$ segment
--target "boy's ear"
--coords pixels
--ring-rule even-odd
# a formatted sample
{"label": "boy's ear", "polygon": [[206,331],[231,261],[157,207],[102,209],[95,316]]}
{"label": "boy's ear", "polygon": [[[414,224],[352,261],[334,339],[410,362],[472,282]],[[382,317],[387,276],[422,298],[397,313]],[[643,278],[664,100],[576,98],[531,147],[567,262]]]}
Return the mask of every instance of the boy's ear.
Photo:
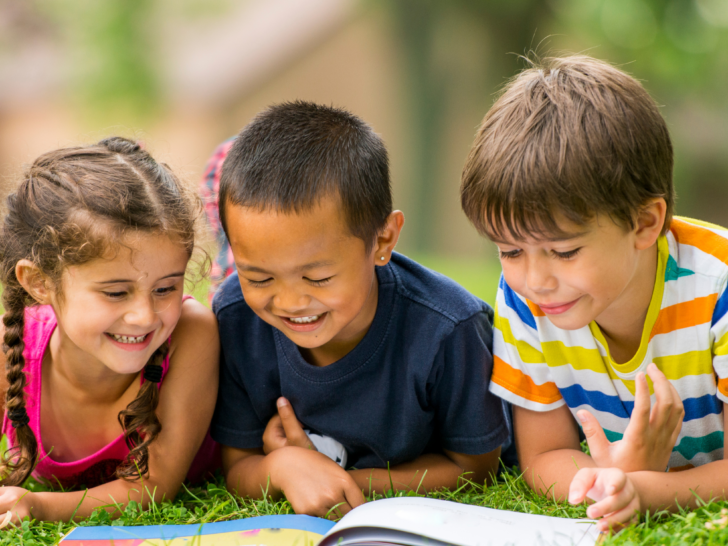
{"label": "boy's ear", "polygon": [[50,291],[48,285],[48,280],[34,263],[27,259],[23,259],[18,261],[15,268],[16,277],[21,285],[30,296],[40,304],[47,304],[51,303],[50,298]]}
{"label": "boy's ear", "polygon": [[391,255],[396,245],[404,223],[404,215],[401,211],[397,210],[390,213],[384,227],[377,237],[373,251],[374,261],[375,265],[384,266],[390,261]]}
{"label": "boy's ear", "polygon": [[662,232],[665,220],[667,207],[664,198],[656,198],[651,200],[644,206],[639,211],[637,218],[635,235],[637,248],[643,250],[648,248],[655,244]]}

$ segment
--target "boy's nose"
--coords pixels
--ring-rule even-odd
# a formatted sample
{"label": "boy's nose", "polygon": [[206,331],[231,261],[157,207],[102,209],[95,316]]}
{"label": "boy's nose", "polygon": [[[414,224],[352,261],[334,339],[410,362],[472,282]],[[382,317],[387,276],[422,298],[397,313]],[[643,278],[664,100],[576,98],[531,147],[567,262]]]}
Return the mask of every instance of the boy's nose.
{"label": "boy's nose", "polygon": [[526,282],[529,289],[535,292],[542,292],[554,289],[556,285],[555,280],[546,264],[539,260],[529,264],[526,276]]}
{"label": "boy's nose", "polygon": [[303,310],[309,307],[311,299],[309,296],[293,291],[283,291],[276,294],[273,299],[273,303],[276,308],[286,314],[294,314]]}

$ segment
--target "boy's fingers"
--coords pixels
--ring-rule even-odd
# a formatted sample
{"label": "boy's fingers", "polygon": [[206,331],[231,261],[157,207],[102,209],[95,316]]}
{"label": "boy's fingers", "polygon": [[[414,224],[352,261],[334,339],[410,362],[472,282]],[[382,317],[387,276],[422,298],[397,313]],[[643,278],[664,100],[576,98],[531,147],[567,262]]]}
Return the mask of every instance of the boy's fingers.
{"label": "boy's fingers", "polygon": [[278,411],[286,437],[288,445],[303,447],[313,447],[309,439],[295,415],[292,407],[286,398],[280,397],[277,402]]}
{"label": "boy's fingers", "polygon": [[599,468],[583,468],[576,473],[570,485],[568,498],[568,502],[572,504],[581,504],[586,498],[587,494],[593,487],[597,479]]}
{"label": "boy's fingers", "polygon": [[603,517],[598,523],[598,529],[603,532],[608,531],[612,531],[617,532],[629,525],[637,522],[639,518],[639,507],[636,497],[627,506],[616,512],[610,513]]}
{"label": "boy's fingers", "polygon": [[648,425],[650,417],[650,408],[651,404],[648,384],[644,373],[640,372],[635,379],[635,396],[634,407],[630,419],[629,425],[633,425],[639,431],[643,430]]}
{"label": "boy's fingers", "polygon": [[665,376],[653,362],[647,366],[647,371],[653,383],[656,402],[650,417],[650,421],[653,426],[661,427],[667,424],[673,424],[678,413],[678,405],[682,405],[675,389]]}
{"label": "boy's fingers", "polygon": [[348,510],[355,508],[365,503],[365,499],[363,494],[361,490],[353,480],[351,480],[351,483],[347,484],[344,489],[344,495],[348,504],[347,505]]}
{"label": "boy's fingers", "polygon": [[580,410],[577,414],[580,421],[591,453],[594,459],[597,460],[607,453],[610,443],[603,430],[594,416],[588,410]]}

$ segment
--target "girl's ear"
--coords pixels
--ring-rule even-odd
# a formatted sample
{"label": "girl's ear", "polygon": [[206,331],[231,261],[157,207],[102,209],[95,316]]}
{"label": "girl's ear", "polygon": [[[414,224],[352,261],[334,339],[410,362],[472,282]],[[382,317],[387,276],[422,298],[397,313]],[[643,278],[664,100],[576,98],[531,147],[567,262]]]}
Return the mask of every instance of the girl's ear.
{"label": "girl's ear", "polygon": [[635,230],[637,248],[643,250],[648,248],[655,244],[662,232],[665,220],[667,207],[664,198],[656,198],[649,201],[638,213],[636,231]]}
{"label": "girl's ear", "polygon": [[404,223],[404,215],[401,211],[397,210],[390,213],[384,227],[377,237],[373,250],[374,264],[382,266],[388,263],[396,245]]}
{"label": "girl's ear", "polygon": [[23,259],[18,261],[15,267],[15,273],[19,283],[28,294],[40,304],[47,304],[51,303],[50,298],[50,291],[48,285],[48,280],[34,263],[27,259]]}

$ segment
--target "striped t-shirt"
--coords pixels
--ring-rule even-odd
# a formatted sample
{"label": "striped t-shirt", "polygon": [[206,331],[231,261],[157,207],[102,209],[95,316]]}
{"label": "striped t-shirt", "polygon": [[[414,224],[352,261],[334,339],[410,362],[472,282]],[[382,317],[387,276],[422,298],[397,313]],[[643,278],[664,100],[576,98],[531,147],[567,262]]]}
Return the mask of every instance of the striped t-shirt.
{"label": "striped t-shirt", "polygon": [[682,398],[685,410],[684,422],[669,462],[669,468],[675,470],[723,459],[723,402],[728,402],[728,294],[725,289],[728,278],[728,231],[717,226],[685,218],[674,218],[667,236],[659,237],[657,276],[638,351],[630,361],[618,365],[609,357],[608,346],[595,321],[578,330],[566,330],[555,327],[536,305],[517,294],[501,279],[497,297],[494,340],[494,363],[490,391],[514,404],[534,411],[548,411],[567,404],[574,416],[579,409],[587,409],[597,418],[610,441],[617,441],[624,434],[634,405],[635,377],[653,361],[666,376]]}

